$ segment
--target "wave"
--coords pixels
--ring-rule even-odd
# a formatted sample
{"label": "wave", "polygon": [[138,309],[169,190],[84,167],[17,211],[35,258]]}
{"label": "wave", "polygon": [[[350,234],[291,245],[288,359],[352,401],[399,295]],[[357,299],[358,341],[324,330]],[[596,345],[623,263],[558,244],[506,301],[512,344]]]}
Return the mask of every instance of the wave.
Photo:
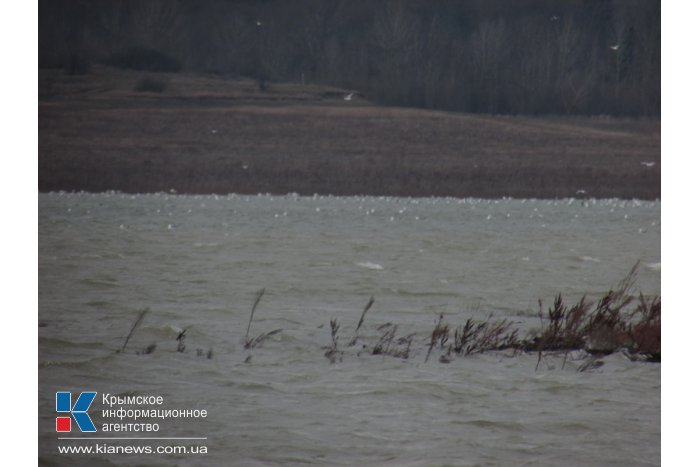
{"label": "wave", "polygon": [[382,270],[385,268],[380,264],[367,261],[366,261],[364,262],[358,262],[354,264],[356,265],[365,268],[373,270]]}

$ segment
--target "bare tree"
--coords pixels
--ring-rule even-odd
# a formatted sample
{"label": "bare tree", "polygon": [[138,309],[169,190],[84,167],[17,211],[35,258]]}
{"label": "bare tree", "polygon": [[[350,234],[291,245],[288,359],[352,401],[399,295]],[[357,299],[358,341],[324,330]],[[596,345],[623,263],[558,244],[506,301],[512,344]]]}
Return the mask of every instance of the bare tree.
{"label": "bare tree", "polygon": [[470,68],[472,72],[473,82],[479,90],[479,98],[477,98],[477,106],[478,110],[496,114],[499,110],[500,85],[502,81],[502,70],[506,57],[506,45],[505,23],[503,19],[481,23],[478,28],[472,35],[470,41]]}
{"label": "bare tree", "polygon": [[129,9],[131,13],[131,30],[129,35],[132,41],[138,44],[155,48],[161,50],[168,50],[178,35],[178,31],[186,17],[182,8],[181,2],[174,0],[141,0],[130,2]]}

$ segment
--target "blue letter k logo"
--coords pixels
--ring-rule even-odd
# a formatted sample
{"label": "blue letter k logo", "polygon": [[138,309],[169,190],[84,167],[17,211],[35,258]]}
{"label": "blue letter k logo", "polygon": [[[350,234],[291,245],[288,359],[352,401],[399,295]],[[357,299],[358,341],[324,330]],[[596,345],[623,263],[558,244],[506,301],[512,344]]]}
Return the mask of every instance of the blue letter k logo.
{"label": "blue letter k logo", "polygon": [[82,432],[97,432],[95,426],[87,413],[89,408],[96,396],[97,392],[82,392],[71,409],[71,392],[56,392],[56,412],[69,412]]}

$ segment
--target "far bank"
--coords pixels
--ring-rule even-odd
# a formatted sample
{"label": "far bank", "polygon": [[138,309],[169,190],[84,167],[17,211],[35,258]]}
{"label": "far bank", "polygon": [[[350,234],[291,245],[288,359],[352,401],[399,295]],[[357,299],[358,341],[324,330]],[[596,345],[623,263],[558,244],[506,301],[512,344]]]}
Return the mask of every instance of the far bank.
{"label": "far bank", "polygon": [[557,198],[574,197],[660,199],[660,121],[574,117],[516,117],[477,115],[377,106],[348,90],[301,84],[273,84],[269,90],[261,92],[253,81],[180,74],[153,74],[98,68],[88,75],[66,76],[55,70],[40,70],[39,135],[39,190],[151,192],[175,190],[180,193],[282,193],[354,195]]}

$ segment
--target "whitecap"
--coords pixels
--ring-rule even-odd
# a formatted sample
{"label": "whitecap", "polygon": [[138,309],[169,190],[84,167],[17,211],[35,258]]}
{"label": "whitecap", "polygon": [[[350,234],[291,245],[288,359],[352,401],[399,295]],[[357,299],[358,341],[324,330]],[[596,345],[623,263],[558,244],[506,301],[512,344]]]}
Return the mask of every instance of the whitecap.
{"label": "whitecap", "polygon": [[369,269],[374,270],[383,270],[384,268],[383,266],[377,263],[370,262],[368,261],[364,261],[366,262],[362,262],[354,263],[358,266]]}
{"label": "whitecap", "polygon": [[653,263],[644,263],[644,266],[648,269],[654,271],[660,272],[661,270],[661,263],[659,262],[655,262]]}

